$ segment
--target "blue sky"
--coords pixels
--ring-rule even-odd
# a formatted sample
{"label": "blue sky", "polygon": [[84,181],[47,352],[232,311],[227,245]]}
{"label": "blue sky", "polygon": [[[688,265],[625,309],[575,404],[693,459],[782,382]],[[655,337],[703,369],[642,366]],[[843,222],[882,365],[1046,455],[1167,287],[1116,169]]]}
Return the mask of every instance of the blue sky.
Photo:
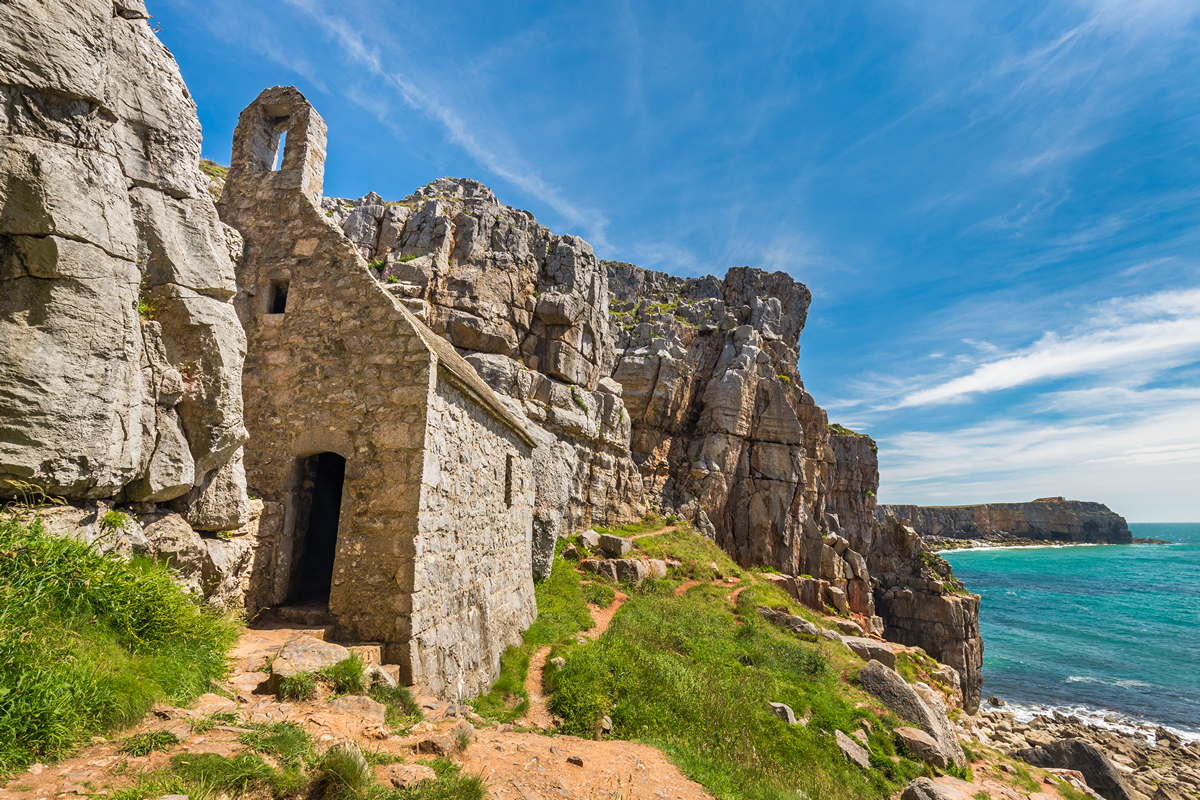
{"label": "blue sky", "polygon": [[957,0],[699,3],[427,3],[296,0],[174,0],[150,6],[199,106],[207,156],[226,164],[236,116],[265,86],[295,84],[330,124],[325,194],[356,197],[373,190],[395,199],[442,175],[477,178],[557,232],[583,235],[600,255],[682,275],[723,274],[732,264],[786,270],[815,294],[799,360],[806,386],[834,420],[872,434],[880,443],[881,501],[945,504],[1024,500],[1051,494],[1105,502],[1132,521],[1200,520],[1200,5],[1191,0],[1049,0],[991,3]]}

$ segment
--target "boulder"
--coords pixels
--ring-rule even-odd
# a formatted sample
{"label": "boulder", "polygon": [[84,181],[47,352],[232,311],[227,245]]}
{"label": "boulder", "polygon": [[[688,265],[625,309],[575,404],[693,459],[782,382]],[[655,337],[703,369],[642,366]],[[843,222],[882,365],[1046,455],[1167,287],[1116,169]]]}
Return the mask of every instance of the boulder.
{"label": "boulder", "polygon": [[615,568],[618,582],[638,586],[649,574],[649,567],[644,561],[633,559],[617,559],[612,562]]}
{"label": "boulder", "polygon": [[272,670],[268,685],[270,691],[277,693],[280,679],[302,673],[314,673],[341,662],[350,656],[350,652],[344,647],[305,635],[301,635],[283,647],[271,664]]}
{"label": "boulder", "polygon": [[901,795],[901,800],[961,800],[966,796],[948,791],[927,777],[921,777],[916,779],[906,787]]}
{"label": "boulder", "polygon": [[932,704],[926,702],[914,687],[908,685],[900,675],[879,661],[868,662],[859,672],[859,681],[865,690],[880,701],[890,710],[903,720],[913,723],[936,741],[941,752],[945,756],[948,763],[965,764],[965,757],[946,713],[944,705],[928,687],[923,687],[930,693]]}
{"label": "boulder", "polygon": [[870,767],[868,751],[858,742],[838,729],[835,733],[835,742],[847,760],[848,761],[855,764],[861,768],[866,769]]}
{"label": "boulder", "polygon": [[853,652],[865,661],[878,661],[890,668],[895,668],[895,654],[891,647],[886,643],[856,636],[842,636],[841,640]]}
{"label": "boulder", "polygon": [[580,541],[589,551],[598,548],[600,543],[600,535],[595,531],[591,529],[588,529],[579,534]]}
{"label": "boulder", "polygon": [[1107,800],[1134,800],[1134,796],[1118,770],[1097,746],[1082,739],[1070,738],[1059,740],[1051,744],[1019,750],[1015,756],[1037,767],[1075,770],[1083,775],[1088,786]]}
{"label": "boulder", "polygon": [[923,731],[912,727],[900,727],[895,730],[895,734],[907,752],[917,759],[923,760],[938,768],[943,769],[948,766],[946,758],[936,740]]}
{"label": "boulder", "polygon": [[782,611],[759,605],[757,609],[761,616],[774,624],[792,631],[809,635],[818,635],[818,630],[814,624],[797,615],[792,615]]}
{"label": "boulder", "polygon": [[631,551],[633,547],[633,542],[631,539],[608,534],[602,534],[599,540],[599,547],[606,554],[612,557],[617,558],[625,555]]}

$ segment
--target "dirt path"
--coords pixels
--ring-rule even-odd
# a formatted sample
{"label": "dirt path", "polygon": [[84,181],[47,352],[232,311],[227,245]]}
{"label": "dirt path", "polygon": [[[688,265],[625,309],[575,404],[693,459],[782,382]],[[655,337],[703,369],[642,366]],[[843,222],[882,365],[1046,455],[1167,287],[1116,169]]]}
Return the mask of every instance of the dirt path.
{"label": "dirt path", "polygon": [[546,660],[551,648],[546,646],[537,650],[531,658],[525,684],[525,688],[529,703],[529,707],[523,718],[519,722],[524,725],[535,729],[550,730],[555,727],[556,720],[549,710],[547,700],[543,688],[543,680]]}
{"label": "dirt path", "polygon": [[678,530],[679,526],[677,525],[671,525],[673,526],[668,526],[656,531],[635,535],[629,538],[634,539],[638,539],[656,536],[672,532]]}
{"label": "dirt path", "polygon": [[[465,771],[482,777],[488,785],[489,797],[501,800],[545,800],[568,797],[592,800],[661,800],[665,798],[684,800],[712,800],[699,784],[685,778],[661,752],[648,746],[619,740],[593,741],[567,736],[547,737],[529,733],[501,732],[491,728],[479,732],[477,742],[470,746],[463,760]],[[578,758],[582,765],[568,762],[571,757]]]}
{"label": "dirt path", "polygon": [[612,619],[620,608],[628,599],[628,595],[617,589],[613,600],[608,607],[602,609],[594,604],[588,603],[588,609],[596,623],[595,627],[584,632],[585,636],[593,640],[597,639],[607,631]]}
{"label": "dirt path", "polygon": [[700,581],[692,580],[687,580],[675,589],[675,596],[680,597],[691,588],[700,584]]}

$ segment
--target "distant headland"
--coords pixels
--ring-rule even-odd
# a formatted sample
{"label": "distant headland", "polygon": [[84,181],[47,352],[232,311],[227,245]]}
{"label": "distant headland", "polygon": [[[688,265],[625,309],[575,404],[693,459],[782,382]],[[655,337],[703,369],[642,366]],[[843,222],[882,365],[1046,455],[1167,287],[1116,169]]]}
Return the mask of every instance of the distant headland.
{"label": "distant headland", "polygon": [[952,549],[965,546],[1033,546],[1051,544],[1106,544],[1165,543],[1160,540],[1134,539],[1125,519],[1101,503],[1071,500],[1060,497],[1047,497],[1024,503],[1000,503],[951,506],[879,505],[875,513],[881,520],[888,512],[905,521],[934,549]]}

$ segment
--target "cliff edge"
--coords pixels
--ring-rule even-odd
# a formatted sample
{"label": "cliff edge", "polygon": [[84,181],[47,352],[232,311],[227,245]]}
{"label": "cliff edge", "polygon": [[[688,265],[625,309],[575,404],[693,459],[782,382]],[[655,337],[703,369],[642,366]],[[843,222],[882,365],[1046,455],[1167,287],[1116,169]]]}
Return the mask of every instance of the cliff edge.
{"label": "cliff edge", "polygon": [[1024,503],[1002,503],[977,505],[924,507],[912,505],[883,505],[875,512],[880,520],[888,511],[905,520],[925,539],[982,540],[1000,542],[1023,539],[1052,542],[1107,544],[1130,544],[1132,536],[1125,519],[1101,503],[1067,500],[1061,497],[1050,497]]}

